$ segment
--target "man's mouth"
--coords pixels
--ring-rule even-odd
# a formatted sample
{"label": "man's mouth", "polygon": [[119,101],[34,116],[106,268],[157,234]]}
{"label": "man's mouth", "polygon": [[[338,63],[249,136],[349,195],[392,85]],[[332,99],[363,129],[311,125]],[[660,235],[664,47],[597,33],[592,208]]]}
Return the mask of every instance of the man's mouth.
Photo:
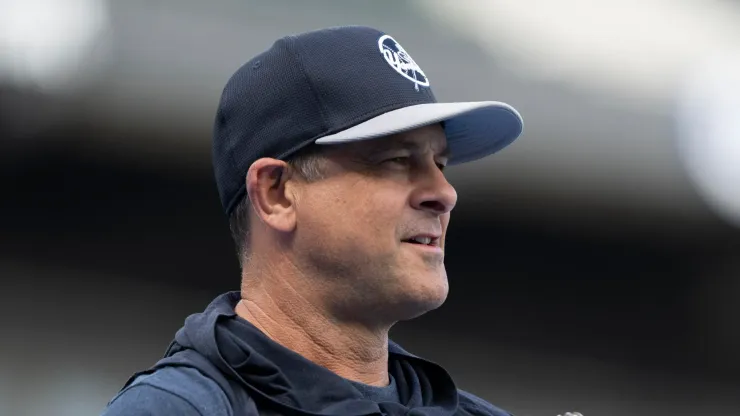
{"label": "man's mouth", "polygon": [[414,236],[410,238],[402,240],[404,242],[414,244],[430,246],[435,246],[433,247],[439,246],[439,237],[427,235],[417,235],[419,236]]}

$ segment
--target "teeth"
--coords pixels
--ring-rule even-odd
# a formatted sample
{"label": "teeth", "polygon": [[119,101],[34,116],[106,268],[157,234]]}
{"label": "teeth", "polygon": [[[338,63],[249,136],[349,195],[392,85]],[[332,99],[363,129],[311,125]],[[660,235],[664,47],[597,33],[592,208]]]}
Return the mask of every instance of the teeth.
{"label": "teeth", "polygon": [[421,244],[430,244],[432,240],[432,238],[430,237],[414,237],[413,240],[420,243]]}

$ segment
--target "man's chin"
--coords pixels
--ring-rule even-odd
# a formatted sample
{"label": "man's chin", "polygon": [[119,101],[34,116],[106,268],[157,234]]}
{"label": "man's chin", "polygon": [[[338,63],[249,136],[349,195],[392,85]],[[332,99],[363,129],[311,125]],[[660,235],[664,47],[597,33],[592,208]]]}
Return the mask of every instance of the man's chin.
{"label": "man's chin", "polygon": [[444,300],[439,301],[435,302],[427,301],[429,302],[418,302],[403,309],[399,314],[398,321],[406,321],[414,319],[422,316],[427,313],[439,308],[444,304]]}
{"label": "man's chin", "polygon": [[408,320],[421,316],[442,306],[447,299],[448,291],[448,287],[445,280],[437,285],[418,287],[408,293],[401,305],[398,305],[398,311],[401,316],[398,320]]}

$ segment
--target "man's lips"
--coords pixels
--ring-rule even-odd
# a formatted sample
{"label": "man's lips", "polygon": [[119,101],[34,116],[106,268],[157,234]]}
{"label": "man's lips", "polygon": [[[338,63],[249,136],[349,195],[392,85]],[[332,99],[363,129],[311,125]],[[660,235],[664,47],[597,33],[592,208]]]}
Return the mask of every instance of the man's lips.
{"label": "man's lips", "polygon": [[423,246],[438,247],[440,246],[440,236],[436,234],[416,234],[408,238],[403,239],[402,242]]}

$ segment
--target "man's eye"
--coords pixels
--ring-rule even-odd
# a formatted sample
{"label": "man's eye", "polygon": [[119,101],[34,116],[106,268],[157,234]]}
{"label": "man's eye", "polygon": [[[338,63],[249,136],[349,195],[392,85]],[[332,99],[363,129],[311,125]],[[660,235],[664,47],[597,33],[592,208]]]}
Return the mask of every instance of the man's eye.
{"label": "man's eye", "polygon": [[437,167],[438,167],[440,171],[444,171],[444,170],[446,167],[446,165],[442,163],[437,163]]}
{"label": "man's eye", "polygon": [[400,164],[408,164],[410,158],[406,156],[401,156],[403,157],[396,157],[388,159],[385,161],[388,162]]}

